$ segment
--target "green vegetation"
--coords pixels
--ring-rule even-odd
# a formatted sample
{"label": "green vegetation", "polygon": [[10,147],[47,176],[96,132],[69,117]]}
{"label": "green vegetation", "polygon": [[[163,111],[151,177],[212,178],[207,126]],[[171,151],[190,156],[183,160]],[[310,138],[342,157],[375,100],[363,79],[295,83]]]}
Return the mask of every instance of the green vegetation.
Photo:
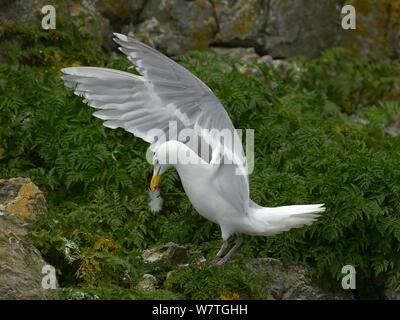
{"label": "green vegetation", "polygon": [[[221,298],[226,297],[263,298],[267,296],[257,278],[244,272],[244,264],[247,258],[269,256],[284,260],[305,261],[310,264],[317,280],[332,289],[339,288],[342,265],[351,264],[357,268],[361,297],[376,297],[384,282],[400,289],[400,137],[389,134],[388,127],[400,118],[399,64],[395,62],[378,63],[352,56],[341,49],[331,50],[313,61],[296,60],[297,68],[276,69],[268,65],[252,65],[256,73],[242,74],[239,62],[209,51],[193,52],[176,59],[209,85],[225,106],[237,128],[255,128],[255,169],[251,177],[251,196],[259,204],[269,206],[308,203],[325,203],[328,209],[318,222],[309,227],[292,231],[270,238],[247,237],[243,248],[231,264],[218,270],[211,265],[220,242],[220,234],[217,226],[199,217],[190,204],[174,171],[169,171],[163,178],[161,191],[165,200],[162,213],[151,213],[148,208],[147,189],[152,169],[145,159],[146,143],[120,129],[112,130],[103,127],[101,121],[91,116],[92,110],[62,84],[59,69],[72,65],[106,66],[132,72],[129,62],[121,55],[109,60],[97,40],[81,36],[73,26],[57,23],[58,29],[48,32],[12,24],[3,27],[0,48],[0,130],[0,177],[29,176],[45,192],[49,205],[49,213],[39,217],[31,233],[32,242],[57,269],[60,284],[65,288],[58,293],[58,297],[74,299],[81,298]],[[207,263],[180,268],[167,279],[167,274],[173,267],[164,263],[147,264],[139,258],[143,249],[170,241],[193,244],[197,255],[207,257]],[[155,275],[161,290],[150,294],[135,288],[145,272]]]}

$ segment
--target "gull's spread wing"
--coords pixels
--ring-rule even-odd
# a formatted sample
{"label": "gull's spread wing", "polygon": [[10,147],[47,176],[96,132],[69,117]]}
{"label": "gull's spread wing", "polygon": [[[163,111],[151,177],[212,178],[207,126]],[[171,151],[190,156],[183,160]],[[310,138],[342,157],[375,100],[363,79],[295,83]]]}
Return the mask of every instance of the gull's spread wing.
{"label": "gull's spread wing", "polygon": [[[84,97],[87,103],[98,110],[93,115],[103,120],[106,127],[115,128],[120,127],[150,143],[153,150],[163,141],[155,141],[151,131],[155,129],[163,131],[168,139],[173,139],[167,134],[171,132],[170,121],[175,121],[177,132],[185,128],[191,128],[213,148],[213,158],[217,152],[231,160],[238,169],[245,170],[246,164],[242,146],[235,129],[226,111],[217,98],[204,83],[183,67],[154,49],[130,37],[116,33],[114,41],[121,45],[120,49],[136,67],[142,75],[137,75],[112,69],[89,67],[73,67],[63,69],[63,78],[67,86],[73,88],[76,94]],[[248,204],[248,180],[244,174],[240,180],[240,198],[246,200],[234,206],[246,209]],[[228,145],[217,133],[223,131],[228,131],[233,139]]]}

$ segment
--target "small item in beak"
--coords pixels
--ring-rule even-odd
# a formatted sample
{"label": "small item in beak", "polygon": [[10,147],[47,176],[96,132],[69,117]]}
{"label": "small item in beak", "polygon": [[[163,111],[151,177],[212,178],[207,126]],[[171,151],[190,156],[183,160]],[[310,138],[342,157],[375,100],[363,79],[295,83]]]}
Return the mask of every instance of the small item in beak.
{"label": "small item in beak", "polygon": [[159,188],[154,191],[148,191],[149,197],[149,210],[154,213],[159,212],[162,210],[163,200],[160,194]]}
{"label": "small item in beak", "polygon": [[160,174],[157,173],[157,174],[152,177],[150,185],[150,189],[151,191],[155,191],[159,186],[160,178]]}

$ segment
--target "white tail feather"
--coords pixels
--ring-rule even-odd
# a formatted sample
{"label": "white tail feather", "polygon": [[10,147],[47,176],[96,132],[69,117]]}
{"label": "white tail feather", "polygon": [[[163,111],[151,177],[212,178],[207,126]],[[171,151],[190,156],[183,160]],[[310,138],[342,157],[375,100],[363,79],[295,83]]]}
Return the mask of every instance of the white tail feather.
{"label": "white tail feather", "polygon": [[271,208],[267,207],[262,207],[251,201],[248,211],[249,225],[246,233],[253,235],[272,235],[287,231],[293,228],[299,228],[305,225],[309,225],[318,219],[320,213],[325,211],[324,204],[302,205],[294,205]]}

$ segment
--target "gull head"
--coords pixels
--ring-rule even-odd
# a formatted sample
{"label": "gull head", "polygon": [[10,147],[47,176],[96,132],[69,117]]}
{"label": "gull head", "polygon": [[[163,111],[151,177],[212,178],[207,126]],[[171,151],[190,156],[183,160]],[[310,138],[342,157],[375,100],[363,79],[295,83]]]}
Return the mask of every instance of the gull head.
{"label": "gull head", "polygon": [[167,162],[168,158],[168,157],[165,156],[165,152],[160,152],[160,151],[165,151],[163,147],[162,150],[159,149],[154,155],[153,160],[153,175],[150,184],[150,190],[153,191],[157,190],[159,187],[160,182],[162,174],[171,167],[174,165]]}
{"label": "gull head", "polygon": [[160,145],[155,152],[153,159],[153,174],[150,185],[150,190],[155,191],[159,186],[161,175],[167,170],[171,167],[178,167],[185,164],[196,163],[200,164],[200,158],[189,148],[184,144],[178,141],[170,140]]}
{"label": "gull head", "polygon": [[158,160],[156,159],[153,164],[153,175],[150,184],[150,190],[153,191],[157,190],[159,187],[161,176],[169,167],[169,165],[165,164],[160,164]]}

